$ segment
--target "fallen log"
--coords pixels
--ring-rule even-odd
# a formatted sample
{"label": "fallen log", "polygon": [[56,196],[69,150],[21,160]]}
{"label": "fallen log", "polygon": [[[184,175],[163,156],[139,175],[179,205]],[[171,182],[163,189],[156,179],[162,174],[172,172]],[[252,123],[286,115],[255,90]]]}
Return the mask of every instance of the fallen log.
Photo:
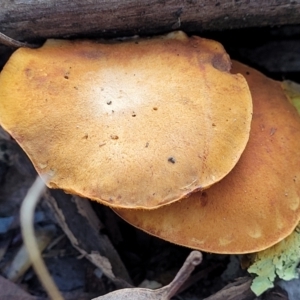
{"label": "fallen log", "polygon": [[54,37],[90,37],[94,36],[107,37],[160,34],[166,32],[179,29],[189,32],[198,32],[236,28],[257,27],[271,25],[300,24],[300,1],[276,0],[263,1],[255,0],[168,0],[150,0],[146,1],[134,0],[92,0],[86,1],[76,0],[72,1],[66,0],[36,0],[30,1],[26,0],[12,1],[0,0],[0,32],[18,40],[26,41]]}

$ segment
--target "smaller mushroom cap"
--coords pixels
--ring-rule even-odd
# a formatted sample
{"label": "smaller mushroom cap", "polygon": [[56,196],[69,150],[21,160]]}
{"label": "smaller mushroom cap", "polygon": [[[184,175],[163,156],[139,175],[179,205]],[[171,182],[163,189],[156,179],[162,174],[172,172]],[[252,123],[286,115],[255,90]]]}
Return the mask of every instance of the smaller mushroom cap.
{"label": "smaller mushroom cap", "polygon": [[135,226],[151,234],[174,243],[209,252],[218,253],[247,253],[259,251],[269,247],[281,240],[291,233],[298,223],[300,218],[300,119],[295,109],[286,98],[280,83],[270,79],[253,69],[234,61],[233,72],[238,72],[243,74],[247,80],[252,94],[253,102],[253,118],[249,141],[245,150],[235,168],[222,180],[205,191],[192,194],[189,198],[153,211],[135,211],[123,209],[114,210],[125,220]]}
{"label": "smaller mushroom cap", "polygon": [[250,92],[243,76],[229,74],[231,63],[224,49],[219,43],[197,37],[188,38],[183,32],[177,32],[158,38],[106,43],[91,41],[75,41],[49,40],[40,49],[19,49],[13,54],[0,75],[0,123],[17,141],[29,156],[38,172],[51,178],[49,186],[90,198],[114,207],[141,208],[155,208],[178,200],[196,190],[206,188],[223,178],[236,164],[248,141],[252,114],[252,102]]}

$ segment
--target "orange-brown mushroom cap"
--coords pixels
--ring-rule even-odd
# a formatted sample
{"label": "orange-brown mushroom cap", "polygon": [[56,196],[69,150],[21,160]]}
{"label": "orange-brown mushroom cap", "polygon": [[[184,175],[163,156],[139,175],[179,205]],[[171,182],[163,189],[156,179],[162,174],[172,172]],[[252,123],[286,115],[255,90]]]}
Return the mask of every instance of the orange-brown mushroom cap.
{"label": "orange-brown mushroom cap", "polygon": [[189,247],[215,253],[247,253],[259,251],[269,247],[281,240],[291,233],[300,220],[300,119],[294,107],[290,104],[282,90],[280,83],[269,79],[253,69],[238,63],[233,63],[233,71],[244,74],[248,82],[253,97],[253,118],[249,141],[245,150],[235,168],[222,180],[203,192],[194,193],[188,198],[173,204],[151,211],[135,211],[122,209],[115,210],[119,215],[133,225],[144,230],[149,233],[166,240]]}
{"label": "orange-brown mushroom cap", "polygon": [[12,56],[0,75],[0,123],[18,142],[29,156],[38,172],[51,177],[49,186],[94,199],[114,207],[141,208],[155,208],[175,201],[198,189],[206,188],[223,178],[236,164],[248,140],[252,113],[252,104],[250,92],[243,76],[229,74],[231,64],[228,56],[219,43],[197,37],[188,38],[183,32],[177,32],[158,38],[106,43],[87,41],[73,41],[51,40],[39,49],[19,49]]}

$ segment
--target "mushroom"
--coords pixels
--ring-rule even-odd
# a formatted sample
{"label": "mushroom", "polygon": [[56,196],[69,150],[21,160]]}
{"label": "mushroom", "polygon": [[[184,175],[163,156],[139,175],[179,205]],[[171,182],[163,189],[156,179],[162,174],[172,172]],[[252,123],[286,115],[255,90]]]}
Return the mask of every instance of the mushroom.
{"label": "mushroom", "polygon": [[252,102],[250,92],[243,76],[229,74],[231,63],[223,47],[217,42],[197,37],[188,37],[182,32],[175,32],[165,36],[148,39],[136,39],[120,42],[110,42],[49,40],[39,49],[19,49],[13,54],[0,75],[0,123],[24,149],[40,175],[51,177],[48,186],[93,199],[113,207],[152,209],[178,200],[195,191],[207,188],[227,175],[236,164],[248,141],[252,114]]}
{"label": "mushroom", "polygon": [[223,179],[205,191],[194,193],[188,198],[170,205],[151,211],[135,211],[123,209],[115,209],[116,213],[129,223],[151,234],[174,243],[192,248],[215,253],[231,254],[256,252],[269,247],[283,239],[291,233],[299,222],[300,214],[300,119],[295,108],[291,105],[284,93],[280,83],[272,80],[250,67],[234,62],[232,71],[240,73],[244,75],[249,85],[253,100],[253,117],[249,141],[246,148],[234,169]]}

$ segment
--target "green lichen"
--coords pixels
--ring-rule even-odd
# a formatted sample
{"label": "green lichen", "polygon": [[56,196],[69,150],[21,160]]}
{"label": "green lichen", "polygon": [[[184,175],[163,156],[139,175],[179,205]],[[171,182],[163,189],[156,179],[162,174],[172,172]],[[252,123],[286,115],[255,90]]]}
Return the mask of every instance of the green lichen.
{"label": "green lichen", "polygon": [[254,279],[251,288],[254,293],[258,296],[268,289],[274,286],[273,282],[277,276],[284,280],[290,280],[298,277],[299,273],[297,267],[300,262],[300,224],[292,234],[282,241],[275,245],[263,251],[257,253],[253,264],[248,268],[248,272],[258,275]]}

